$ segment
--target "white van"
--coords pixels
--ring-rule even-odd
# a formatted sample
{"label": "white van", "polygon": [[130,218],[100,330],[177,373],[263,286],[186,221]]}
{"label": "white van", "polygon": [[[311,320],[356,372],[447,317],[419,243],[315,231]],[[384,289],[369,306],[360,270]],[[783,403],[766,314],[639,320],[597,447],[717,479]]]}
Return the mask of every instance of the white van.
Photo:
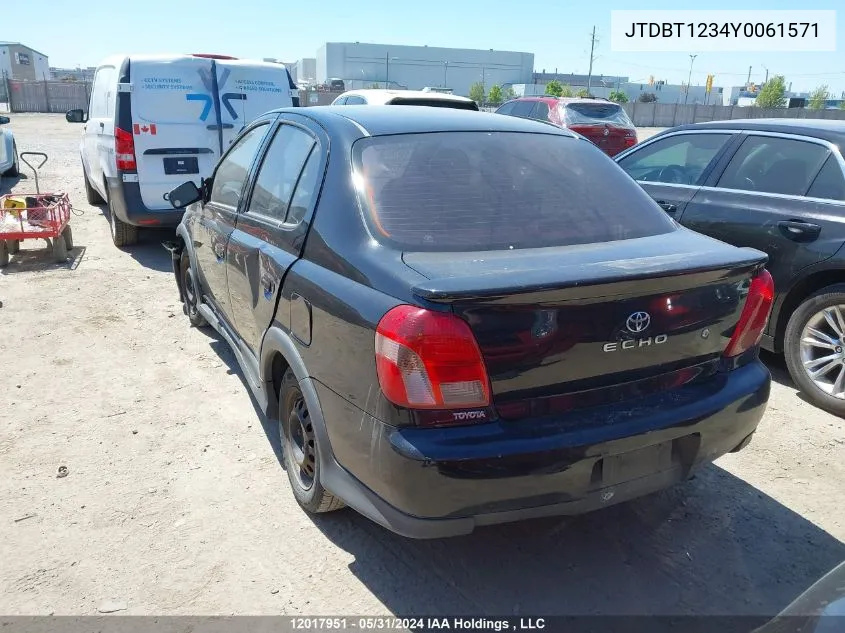
{"label": "white van", "polygon": [[197,54],[158,56],[120,56],[107,59],[97,66],[88,111],[70,110],[65,117],[70,122],[86,123],[80,149],[88,203],[107,202],[113,241],[119,247],[137,242],[138,227],[176,226],[184,213],[172,207],[167,199],[167,193],[190,178],[198,185],[210,175],[218,159],[241,130],[256,117],[272,109],[299,105],[298,92],[286,68],[276,63],[237,59],[226,56]]}

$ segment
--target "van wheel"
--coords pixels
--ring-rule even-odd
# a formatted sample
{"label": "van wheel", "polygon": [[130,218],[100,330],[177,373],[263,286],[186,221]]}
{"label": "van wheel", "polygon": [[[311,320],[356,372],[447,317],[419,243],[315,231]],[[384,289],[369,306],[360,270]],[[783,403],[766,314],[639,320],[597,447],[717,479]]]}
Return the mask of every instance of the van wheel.
{"label": "van wheel", "polygon": [[294,496],[298,504],[306,511],[313,514],[334,511],[342,508],[346,505],[342,500],[324,489],[321,483],[319,464],[319,446],[307,406],[293,371],[288,367],[283,377],[280,392],[279,423],[284,464]]}
{"label": "van wheel", "polygon": [[86,199],[89,204],[94,205],[100,204],[104,202],[103,198],[91,185],[88,178],[83,165],[83,174],[85,189]]}
{"label": "van wheel", "polygon": [[111,234],[114,245],[118,247],[129,246],[135,244],[138,238],[138,227],[125,223],[117,217],[113,210],[111,200],[108,204],[109,210],[109,221]]}
{"label": "van wheel", "polygon": [[11,167],[4,173],[0,175],[8,177],[16,177],[20,175],[20,167],[19,158],[17,150],[16,143],[13,142],[12,150],[13,154],[13,162]]}
{"label": "van wheel", "polygon": [[845,416],[845,283],[825,288],[807,298],[791,315],[784,336],[784,354],[790,374],[799,388],[813,404],[841,416]]}

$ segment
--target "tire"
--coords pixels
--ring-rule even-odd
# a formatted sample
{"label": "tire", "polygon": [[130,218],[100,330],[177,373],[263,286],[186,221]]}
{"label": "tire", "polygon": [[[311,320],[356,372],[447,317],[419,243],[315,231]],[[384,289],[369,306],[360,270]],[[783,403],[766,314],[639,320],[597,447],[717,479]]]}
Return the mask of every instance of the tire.
{"label": "tire", "polygon": [[20,248],[20,240],[7,240],[6,242],[9,254],[15,254],[19,252]]}
{"label": "tire", "polygon": [[72,251],[74,247],[73,239],[72,230],[70,225],[66,225],[61,237],[63,238],[68,252]]}
{"label": "tire", "polygon": [[58,263],[67,263],[68,251],[63,235],[60,235],[52,239],[52,250],[54,258]]}
{"label": "tire", "polygon": [[279,423],[283,460],[293,494],[298,504],[308,513],[315,514],[339,510],[346,505],[343,501],[324,489],[321,482],[319,468],[319,446],[302,393],[293,371],[288,367],[282,380],[279,401]]}
{"label": "tire", "polygon": [[208,327],[208,322],[198,310],[200,293],[198,284],[193,273],[188,255],[183,255],[181,261],[181,266],[182,284],[184,299],[183,310],[188,317],[191,324],[195,327],[199,328]]}
{"label": "tire", "polygon": [[16,177],[20,175],[20,167],[19,158],[16,145],[13,141],[12,152],[13,150],[14,160],[12,165],[7,171],[0,175],[8,177]]}
{"label": "tire", "polygon": [[9,262],[9,250],[7,241],[3,240],[0,240],[0,268],[7,266]]}
{"label": "tire", "polygon": [[112,239],[115,246],[120,247],[134,245],[138,239],[138,227],[126,223],[119,219],[113,211],[111,201],[108,202],[109,210],[109,222]]}
{"label": "tire", "polygon": [[[784,336],[784,354],[789,372],[797,386],[814,405],[841,416],[845,416],[845,284],[837,284],[823,289],[807,298],[791,315]],[[810,369],[819,372],[815,380],[809,374]],[[828,313],[836,327],[827,320],[824,312],[829,309]],[[813,328],[816,334],[805,332],[805,328]],[[819,345],[809,345],[810,340],[815,341]],[[804,364],[810,364],[809,370]]]}
{"label": "tire", "polygon": [[83,166],[83,174],[85,189],[86,199],[89,204],[93,205],[102,204],[104,201],[102,197],[91,185]]}

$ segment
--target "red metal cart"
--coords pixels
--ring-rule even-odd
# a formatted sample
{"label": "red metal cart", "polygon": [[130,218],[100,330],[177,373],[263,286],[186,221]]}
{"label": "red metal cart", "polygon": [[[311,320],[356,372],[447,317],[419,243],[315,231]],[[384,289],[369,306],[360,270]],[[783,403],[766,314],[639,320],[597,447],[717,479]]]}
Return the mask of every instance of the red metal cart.
{"label": "red metal cart", "polygon": [[[38,179],[38,172],[48,160],[47,154],[37,152],[24,152],[19,155],[21,160],[33,171],[35,178],[36,194],[8,194],[0,196],[0,268],[7,265],[11,255],[18,252],[20,241],[28,239],[44,239],[52,250],[55,260],[59,262],[67,262],[68,253],[73,247],[72,231],[70,225],[71,205],[67,194],[62,192],[47,194],[41,194]],[[37,156],[43,159],[36,167],[26,160],[25,156]],[[13,200],[18,204],[8,209],[7,200]],[[25,206],[20,206],[20,200],[24,201]]]}

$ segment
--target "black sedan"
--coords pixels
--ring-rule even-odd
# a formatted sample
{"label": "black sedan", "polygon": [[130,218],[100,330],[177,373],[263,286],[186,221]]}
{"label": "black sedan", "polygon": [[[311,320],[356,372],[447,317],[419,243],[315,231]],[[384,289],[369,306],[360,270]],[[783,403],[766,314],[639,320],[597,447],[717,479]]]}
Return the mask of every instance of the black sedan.
{"label": "black sedan", "polygon": [[575,133],[528,120],[448,109],[346,106],[283,110],[264,115],[241,134],[200,189],[189,182],[170,193],[173,205],[188,208],[170,251],[185,312],[196,327],[210,323],[230,344],[256,397],[271,418],[279,420],[285,466],[295,498],[308,512],[323,512],[347,505],[394,531],[416,538],[468,533],[477,526],[539,516],[584,512],[646,494],[684,480],[706,463],[751,441],[769,397],[770,375],[758,359],[758,345],[774,295],[763,252],[737,248],[679,227],[609,158]]}
{"label": "black sedan", "polygon": [[845,122],[801,119],[750,119],[687,125],[665,131],[618,156],[616,160],[671,216],[686,227],[738,246],[751,247],[767,253],[776,293],[772,317],[762,342],[764,349],[784,354],[790,373],[801,390],[817,405],[845,416],[845,216],[845,164],[841,148],[845,147]]}

